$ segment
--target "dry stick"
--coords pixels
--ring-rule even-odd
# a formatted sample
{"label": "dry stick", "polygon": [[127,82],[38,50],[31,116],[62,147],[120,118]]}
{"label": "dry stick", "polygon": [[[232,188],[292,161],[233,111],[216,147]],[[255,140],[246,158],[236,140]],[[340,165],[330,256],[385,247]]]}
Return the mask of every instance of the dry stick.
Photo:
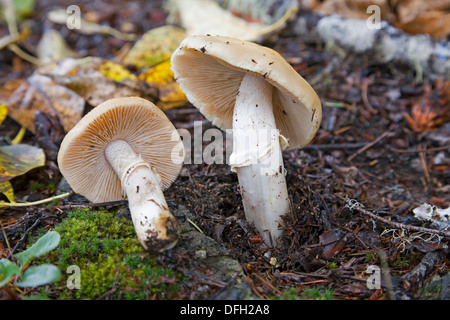
{"label": "dry stick", "polygon": [[[425,177],[427,184],[428,185],[429,185],[431,181],[427,165],[426,160],[425,153],[421,152],[419,154],[419,159],[420,157],[421,164]],[[421,144],[419,144],[418,148],[418,152],[419,151],[425,150],[425,145]]]}
{"label": "dry stick", "polygon": [[114,201],[103,202],[95,203],[84,203],[72,204],[72,203],[65,205],[60,205],[56,207],[62,209],[68,209],[77,208],[86,209],[91,208],[106,207],[104,208],[116,206],[125,205],[128,203],[128,200],[116,200]]}
{"label": "dry stick", "polygon": [[7,237],[6,232],[3,225],[1,219],[0,221],[0,225],[2,228],[2,230],[6,244],[10,253],[12,252],[9,241]]}
{"label": "dry stick", "polygon": [[370,104],[368,97],[368,88],[369,84],[371,84],[373,80],[372,78],[367,78],[363,80],[362,87],[362,99],[364,104],[369,111],[369,112],[373,114],[377,114],[379,112],[373,108]]}
{"label": "dry stick", "polygon": [[23,235],[19,240],[12,250],[10,250],[10,252],[6,259],[8,259],[13,255],[16,250],[23,242],[28,235],[37,225],[40,221],[40,220],[38,217],[31,227],[26,230]]}
{"label": "dry stick", "polygon": [[[407,225],[389,220],[381,217],[377,215],[362,208],[361,205],[356,205],[349,209],[351,210],[355,209],[359,212],[372,218],[373,219],[378,220],[384,223],[392,226],[396,228],[428,233],[435,234],[445,237],[450,239],[450,232],[443,230],[432,229],[428,228],[415,226],[411,225]],[[351,204],[350,199],[337,195],[341,199]]]}
{"label": "dry stick", "polygon": [[70,191],[66,193],[62,194],[48,198],[32,202],[24,202],[20,203],[16,202],[8,203],[9,202],[0,201],[0,207],[17,207],[32,206],[42,204],[66,197],[70,195]]}
{"label": "dry stick", "polygon": [[394,300],[396,299],[394,291],[393,286],[388,260],[386,253],[382,249],[378,249],[378,253],[381,261],[381,265],[382,273],[384,277],[385,281],[385,285],[387,293],[387,295],[390,300]]}
{"label": "dry stick", "polygon": [[387,145],[387,148],[394,152],[399,153],[425,153],[432,152],[441,151],[445,150],[450,149],[450,145],[446,145],[446,146],[432,148],[424,149],[419,150],[419,148],[413,150],[411,149],[398,149]]}
{"label": "dry stick", "polygon": [[314,150],[326,150],[330,149],[333,150],[337,150],[342,149],[340,150],[346,149],[344,150],[351,149],[358,149],[367,146],[368,142],[361,142],[357,143],[344,143],[336,144],[332,143],[328,144],[311,144],[304,147],[303,150],[313,149]]}
{"label": "dry stick", "polygon": [[363,152],[370,148],[377,143],[387,136],[392,136],[394,133],[390,131],[385,131],[385,132],[375,139],[363,147],[358,150],[352,155],[347,158],[347,161],[351,161],[357,156]]}
{"label": "dry stick", "polygon": [[403,286],[406,291],[410,291],[410,289],[418,284],[433,271],[435,266],[441,262],[446,257],[447,253],[446,251],[432,251],[434,252],[429,252],[425,254],[420,263],[411,271],[407,273],[401,277],[401,281]]}

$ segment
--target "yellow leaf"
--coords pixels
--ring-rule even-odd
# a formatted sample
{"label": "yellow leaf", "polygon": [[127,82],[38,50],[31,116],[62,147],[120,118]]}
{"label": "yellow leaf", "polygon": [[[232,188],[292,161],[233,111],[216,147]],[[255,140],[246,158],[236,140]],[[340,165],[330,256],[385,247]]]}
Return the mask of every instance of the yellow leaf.
{"label": "yellow leaf", "polygon": [[[11,203],[14,203],[14,192],[11,183],[8,181],[4,181],[6,182],[0,182],[0,193],[4,194]],[[1,204],[0,206],[1,208]]]}
{"label": "yellow leaf", "polygon": [[171,69],[171,65],[169,60],[166,60],[166,61],[159,64],[145,72],[140,75],[139,74],[138,80],[143,80],[147,82],[151,82],[161,84],[166,84],[173,81],[174,79],[174,74],[172,70]]}
{"label": "yellow leaf", "polygon": [[138,80],[146,81],[151,86],[157,88],[159,95],[159,102],[156,103],[160,108],[164,109],[168,109],[173,108],[184,105],[187,101],[187,98],[174,79],[174,75],[171,69],[170,59],[163,62],[143,73],[139,75]]}
{"label": "yellow leaf", "polygon": [[0,107],[0,124],[6,119],[7,113],[7,108],[5,104],[1,104]]}
{"label": "yellow leaf", "polygon": [[135,80],[136,76],[127,70],[126,68],[119,64],[115,63],[111,61],[107,61],[100,65],[99,70],[102,74],[111,79],[115,81],[119,82],[124,79],[130,79]]}
{"label": "yellow leaf", "polygon": [[168,25],[153,29],[145,33],[134,45],[124,59],[123,63],[126,65],[131,65],[139,69],[146,67],[152,67],[164,61],[168,60],[181,41],[187,36],[184,30],[174,26]]}
{"label": "yellow leaf", "polygon": [[42,149],[28,145],[22,144],[15,144],[17,145],[1,146],[0,149],[0,182],[5,182],[15,177],[23,174],[34,168],[42,166],[45,164],[45,154]]}

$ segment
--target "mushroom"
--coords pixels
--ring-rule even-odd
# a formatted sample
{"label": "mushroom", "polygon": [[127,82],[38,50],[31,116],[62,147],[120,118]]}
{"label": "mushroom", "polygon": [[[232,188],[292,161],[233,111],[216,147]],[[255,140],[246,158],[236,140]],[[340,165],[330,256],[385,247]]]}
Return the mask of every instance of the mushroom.
{"label": "mushroom", "polygon": [[291,209],[287,190],[283,161],[281,151],[302,148],[312,140],[320,125],[322,111],[319,97],[307,82],[274,50],[254,43],[222,36],[194,35],[184,39],[172,55],[171,61],[176,80],[188,99],[205,117],[222,130],[233,129],[233,150],[229,160],[231,170],[237,173],[246,219],[253,223],[267,245],[274,245],[282,232],[282,216]]}
{"label": "mushroom", "polygon": [[179,134],[163,112],[151,102],[138,97],[124,97],[107,100],[96,107],[82,118],[65,136],[58,154],[59,169],[73,190],[93,202],[100,202],[120,200],[127,196],[131,214],[137,237],[144,248],[152,254],[174,247],[178,239],[180,228],[177,221],[168,208],[163,192],[176,178],[181,170],[184,148]]}

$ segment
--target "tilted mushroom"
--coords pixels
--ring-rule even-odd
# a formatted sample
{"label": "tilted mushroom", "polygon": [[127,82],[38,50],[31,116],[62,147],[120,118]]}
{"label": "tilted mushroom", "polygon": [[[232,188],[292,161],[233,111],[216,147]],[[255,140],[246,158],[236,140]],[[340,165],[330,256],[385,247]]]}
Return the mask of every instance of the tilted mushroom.
{"label": "tilted mushroom", "polygon": [[137,236],[144,248],[153,253],[172,248],[177,242],[180,229],[179,224],[168,208],[163,192],[176,178],[181,170],[184,148],[177,131],[162,111],[152,103],[144,99],[136,97],[113,98],[99,105],[82,118],[67,134],[62,142],[58,156],[59,169],[73,190],[93,202],[100,202],[122,200],[126,195]]}
{"label": "tilted mushroom", "polygon": [[282,216],[290,210],[282,155],[281,151],[301,148],[311,141],[319,128],[322,112],[320,100],[309,84],[274,50],[250,42],[222,36],[197,35],[185,38],[172,56],[171,61],[176,80],[190,102],[212,123],[223,130],[233,129],[233,152],[230,156],[230,167],[237,173],[245,212],[247,220],[253,223],[268,245],[274,245],[281,234]]}

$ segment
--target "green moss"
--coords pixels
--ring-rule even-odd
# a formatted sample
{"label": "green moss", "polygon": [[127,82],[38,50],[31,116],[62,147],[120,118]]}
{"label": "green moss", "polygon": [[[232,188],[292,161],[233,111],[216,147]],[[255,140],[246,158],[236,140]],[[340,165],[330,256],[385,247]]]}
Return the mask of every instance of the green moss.
{"label": "green moss", "polygon": [[[115,299],[144,299],[151,296],[163,299],[171,298],[178,290],[177,281],[180,275],[169,269],[158,266],[154,258],[150,257],[137,240],[132,222],[124,218],[119,218],[109,212],[94,212],[87,210],[77,210],[69,214],[55,229],[61,236],[60,246],[48,256],[46,261],[58,265],[64,277],[58,285],[57,299],[94,299],[105,296]],[[66,286],[72,279],[73,273],[65,271],[71,265],[79,266],[81,283],[79,289],[70,289]]]}
{"label": "green moss", "polygon": [[334,291],[330,289],[318,288],[308,288],[304,289],[302,294],[299,293],[296,288],[292,287],[287,290],[283,292],[280,296],[269,298],[272,300],[334,300]]}
{"label": "green moss", "polygon": [[319,300],[330,300],[334,299],[334,291],[330,289],[316,288],[308,288],[303,291],[304,298],[306,299]]}

